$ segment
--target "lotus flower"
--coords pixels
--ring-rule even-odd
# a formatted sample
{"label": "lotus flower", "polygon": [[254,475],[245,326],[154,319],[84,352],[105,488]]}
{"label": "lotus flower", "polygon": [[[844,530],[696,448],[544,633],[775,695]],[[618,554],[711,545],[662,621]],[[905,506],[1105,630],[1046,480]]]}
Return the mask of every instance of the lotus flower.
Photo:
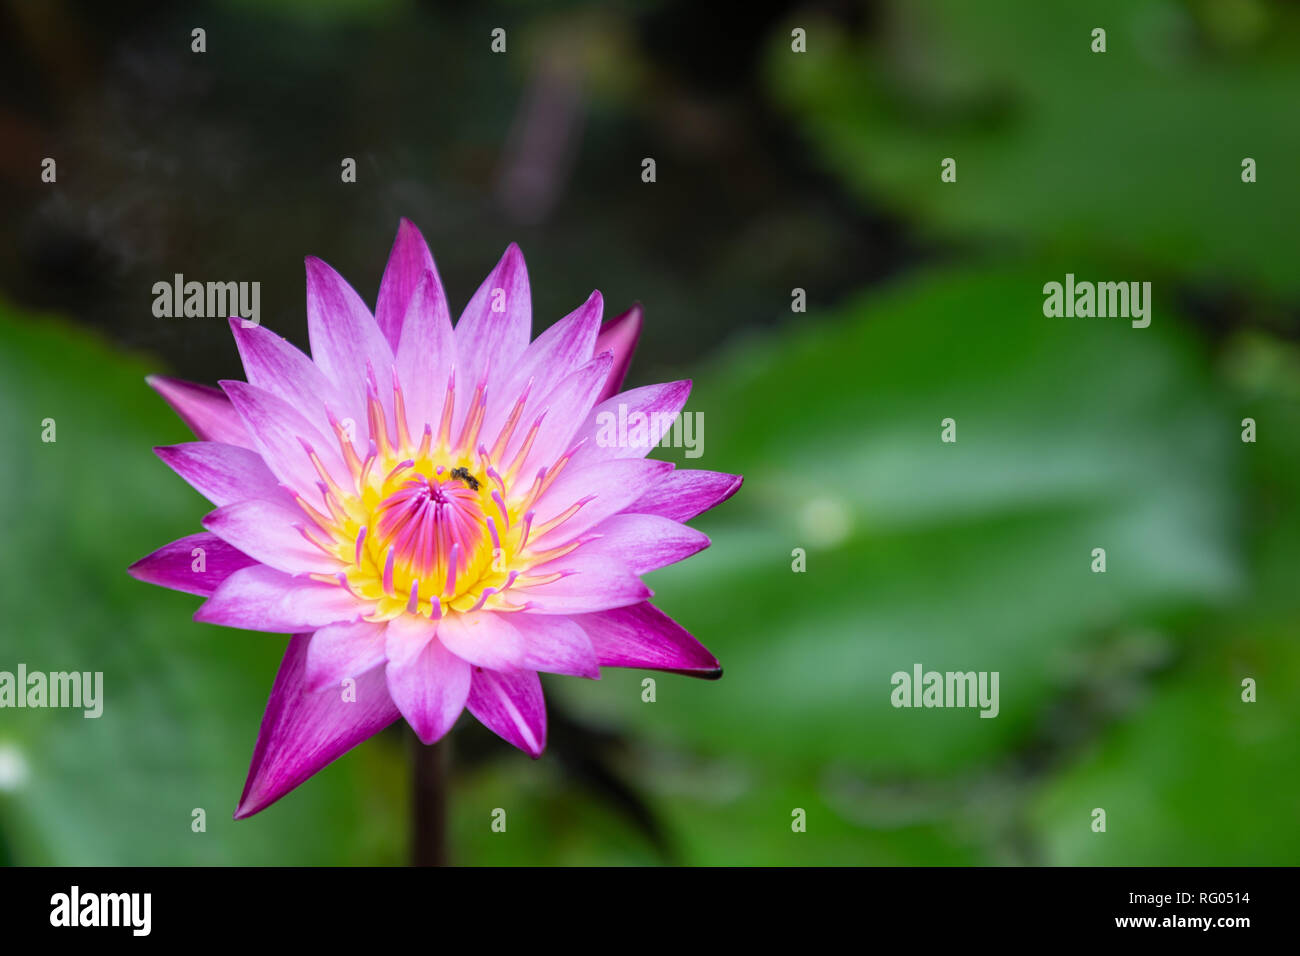
{"label": "lotus flower", "polygon": [[597,442],[597,417],[613,410],[676,417],[688,397],[689,381],[652,385],[618,394],[641,328],[638,307],[603,325],[600,292],[530,343],[530,288],[523,257],[513,244],[468,303],[455,328],[433,259],[416,227],[403,220],[383,276],[374,315],[339,274],[317,258],[306,259],[309,358],[270,330],[230,319],[248,381],[222,381],[220,390],[157,376],[149,381],[201,440],[155,449],[161,459],[217,507],[202,521],[206,531],[175,541],[130,567],[138,579],[207,597],[194,620],[293,635],[272,689],[236,818],[257,813],[363,740],[403,716],[424,744],[440,740],[466,708],[493,732],[536,758],[546,744],[546,713],[538,671],[598,679],[602,666],[651,668],[708,677],[721,674],[714,656],[653,604],[639,575],[684,559],[710,543],[683,523],[735,493],[742,478],[648,459],[649,444]]}

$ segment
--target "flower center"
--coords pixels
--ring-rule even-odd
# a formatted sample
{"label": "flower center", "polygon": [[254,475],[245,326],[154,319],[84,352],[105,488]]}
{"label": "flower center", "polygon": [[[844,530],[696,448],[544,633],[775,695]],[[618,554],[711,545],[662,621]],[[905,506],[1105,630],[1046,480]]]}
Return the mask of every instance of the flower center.
{"label": "flower center", "polygon": [[417,587],[428,596],[456,597],[459,588],[476,581],[491,562],[493,549],[479,492],[472,490],[464,479],[441,480],[418,473],[404,480],[399,488],[382,500],[373,513],[374,533],[370,540],[371,555],[384,570],[386,589],[408,594]]}
{"label": "flower center", "polygon": [[560,573],[530,574],[530,569],[574,550],[583,540],[539,551],[533,543],[579,511],[585,498],[540,526],[534,526],[534,504],[567,463],[568,453],[524,481],[520,471],[541,419],[516,443],[518,450],[506,459],[527,396],[523,394],[490,449],[478,440],[486,405],[482,388],[477,389],[458,438],[450,436],[455,396],[454,380],[448,385],[438,434],[427,424],[417,443],[408,433],[401,390],[395,386],[391,429],[372,378],[368,399],[371,440],[367,457],[360,458],[345,427],[331,418],[351,481],[340,486],[309,446],[303,446],[318,471],[323,510],[297,495],[296,501],[312,522],[301,528],[303,536],[346,568],[335,575],[313,574],[314,579],[343,586],[367,606],[366,620],[385,621],[407,613],[437,619],[449,610],[464,613],[484,607],[498,611],[523,611],[527,599],[509,589],[535,586],[559,578]]}

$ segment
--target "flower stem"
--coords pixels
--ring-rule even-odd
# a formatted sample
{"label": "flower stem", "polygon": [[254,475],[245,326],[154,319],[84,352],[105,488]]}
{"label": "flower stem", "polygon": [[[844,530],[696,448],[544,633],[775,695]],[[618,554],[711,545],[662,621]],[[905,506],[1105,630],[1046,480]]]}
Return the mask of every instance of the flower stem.
{"label": "flower stem", "polygon": [[424,745],[411,731],[413,772],[411,847],[411,861],[413,866],[444,866],[447,862],[446,816],[447,806],[447,782],[450,743],[444,739],[432,745]]}

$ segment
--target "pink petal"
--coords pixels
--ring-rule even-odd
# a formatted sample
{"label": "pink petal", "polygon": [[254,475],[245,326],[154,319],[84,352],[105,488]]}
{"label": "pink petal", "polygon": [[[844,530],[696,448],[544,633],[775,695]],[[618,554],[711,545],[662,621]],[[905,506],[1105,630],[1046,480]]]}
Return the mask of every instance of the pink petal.
{"label": "pink petal", "polygon": [[424,648],[435,636],[437,629],[437,623],[424,618],[407,615],[401,615],[387,623],[385,638],[385,651],[387,659],[400,668],[404,668],[420,655]]}
{"label": "pink petal", "polygon": [[627,508],[629,512],[660,515],[681,522],[688,521],[731,497],[743,485],[743,476],[700,470],[678,469],[651,485],[644,494]]}
{"label": "pink petal", "polygon": [[447,312],[445,298],[433,258],[422,235],[414,224],[404,218],[400,222],[396,238],[382,278],[375,313],[376,323],[395,353],[398,349],[409,305],[424,275],[430,272],[434,277],[437,299],[441,302],[443,312]]}
{"label": "pink petal", "polygon": [[[527,272],[523,257],[516,245],[512,243],[496,266],[477,290],[463,312],[455,330],[458,363],[456,375],[458,401],[455,425],[458,429],[464,419],[469,400],[479,383],[486,383],[488,395],[494,395],[525,352],[530,338],[531,318],[531,301]],[[493,311],[493,306],[498,303],[503,311]]]}
{"label": "pink petal", "polygon": [[526,601],[530,611],[539,614],[579,614],[604,610],[642,602],[653,594],[620,560],[603,555],[587,555],[580,550],[530,570],[530,574],[544,574],[560,571],[566,576],[547,584],[519,587],[519,594]]}
{"label": "pink petal", "polygon": [[306,418],[325,436],[334,434],[325,412],[326,406],[341,407],[341,399],[334,386],[311,359],[286,340],[262,326],[244,327],[241,320],[232,317],[230,323],[249,383],[282,399]]}
{"label": "pink petal", "polygon": [[196,621],[252,630],[285,633],[311,631],[332,623],[356,620],[369,610],[341,586],[300,579],[259,564],[234,572],[215,591],[193,616]]}
{"label": "pink petal", "polygon": [[261,499],[247,499],[222,506],[204,517],[202,524],[206,529],[260,562],[278,570],[291,574],[321,573],[335,574],[344,569],[343,563],[325,553],[306,539],[299,531],[299,527],[312,524],[298,507]]}
{"label": "pink petal", "polygon": [[282,399],[264,390],[243,382],[223,381],[222,385],[244,422],[263,460],[279,481],[312,502],[319,499],[317,484],[321,480],[302,442],[311,446],[328,472],[338,480],[349,474],[342,460],[336,439],[329,439],[295,409]]}
{"label": "pink petal", "polygon": [[388,693],[383,669],[377,668],[357,677],[353,700],[346,699],[341,689],[327,689],[313,694],[306,686],[305,667],[311,634],[293,636],[277,675],[261,725],[247,779],[235,817],[241,820],[262,810],[359,743],[388,726],[400,715]]}
{"label": "pink petal", "polygon": [[471,684],[470,665],[447,650],[438,639],[427,640],[415,656],[407,659],[390,659],[386,669],[389,692],[401,712],[423,743],[432,744],[450,730],[465,707]]}
{"label": "pink petal", "polygon": [[486,611],[480,611],[467,614],[450,614],[439,622],[437,631],[438,639],[450,651],[471,664],[494,668],[514,668],[523,666],[525,652],[523,639],[518,630],[506,620],[507,615]]}
{"label": "pink petal", "polygon": [[522,635],[525,648],[524,665],[525,669],[592,678],[599,678],[599,663],[589,638],[580,626],[564,616],[517,613],[511,615],[511,623]]}
{"label": "pink petal", "polygon": [[[587,439],[574,455],[571,464],[582,466],[609,460],[646,457],[659,441],[669,434],[673,424],[689,397],[692,382],[685,380],[646,386],[618,394],[594,407],[577,433]],[[633,428],[638,416],[644,416],[645,426],[639,433]]]}
{"label": "pink petal", "polygon": [[551,464],[568,450],[577,429],[593,405],[607,373],[611,359],[609,353],[603,353],[567,377],[545,395],[535,416],[516,432],[515,440],[507,451],[506,460],[511,462],[533,421],[540,415],[540,422],[530,451],[521,468],[521,475],[535,474],[539,468]]}
{"label": "pink petal", "polygon": [[536,758],[543,752],[546,742],[546,717],[545,704],[539,677],[535,671],[498,671],[476,667],[473,671],[473,679],[468,698],[467,705],[472,714],[487,727],[508,742]]}
{"label": "pink petal", "polygon": [[427,423],[437,432],[450,372],[456,361],[456,344],[445,296],[435,273],[427,272],[412,295],[395,359],[398,378],[403,392],[409,434],[418,439]]}
{"label": "pink petal", "polygon": [[551,520],[558,517],[580,500],[591,497],[576,513],[552,529],[540,533],[528,546],[535,552],[566,543],[610,516],[623,511],[672,471],[672,464],[661,460],[631,458],[615,460],[577,468],[570,462],[538,501],[532,526],[540,531]]}
{"label": "pink petal", "polygon": [[599,291],[593,291],[583,304],[542,333],[528,348],[518,367],[516,376],[520,388],[531,378],[544,387],[554,385],[589,361],[598,353],[594,346],[597,339],[604,300]]}
{"label": "pink petal", "polygon": [[654,515],[625,513],[610,517],[593,528],[591,533],[601,536],[578,549],[582,554],[601,556],[622,561],[633,574],[641,575],[685,559],[707,547],[711,541],[703,533],[668,518]]}
{"label": "pink petal", "polygon": [[229,399],[220,391],[211,387],[164,376],[151,375],[145,381],[162,396],[199,439],[253,448],[253,442]]}
{"label": "pink petal", "polygon": [[383,385],[380,394],[388,411],[387,396],[391,395],[391,372],[394,360],[393,352],[368,308],[348,283],[331,267],[315,257],[306,257],[308,331],[313,361],[335,386],[346,406],[336,415],[354,418],[359,434],[368,431],[366,414],[367,370],[372,369],[377,382]]}
{"label": "pink petal", "polygon": [[[255,565],[256,560],[244,554],[210,533],[205,532],[188,536],[177,540],[141,559],[128,568],[128,573],[139,580],[176,590],[203,596],[210,596],[222,582],[239,570]],[[195,570],[195,563],[202,557],[202,570]],[[201,555],[194,555],[195,549],[201,549]]]}
{"label": "pink petal", "polygon": [[642,328],[643,312],[640,304],[634,304],[629,310],[611,319],[602,326],[593,351],[599,353],[607,350],[613,352],[614,360],[606,384],[597,401],[603,401],[618,393],[626,376]]}
{"label": "pink petal", "polygon": [[723,672],[716,658],[681,626],[648,602],[596,613],[579,615],[571,618],[587,632],[602,666],[633,667],[663,670],[711,679],[719,678]]}
{"label": "pink petal", "polygon": [[549,390],[592,359],[604,301],[598,291],[594,291],[585,303],[542,333],[528,348],[504,384],[492,395],[482,433],[494,441],[524,388],[532,382],[530,398],[521,417],[525,427],[534,420],[541,400]]}
{"label": "pink petal", "polygon": [[307,655],[305,677],[309,691],[317,691],[332,685],[338,685],[346,678],[356,679],[386,661],[386,623],[357,622],[329,625],[318,630],[312,635]]}
{"label": "pink petal", "polygon": [[218,506],[244,499],[258,497],[281,501],[291,501],[257,452],[249,448],[207,441],[201,441],[168,446],[155,447],[154,451],[164,462],[207,499]]}

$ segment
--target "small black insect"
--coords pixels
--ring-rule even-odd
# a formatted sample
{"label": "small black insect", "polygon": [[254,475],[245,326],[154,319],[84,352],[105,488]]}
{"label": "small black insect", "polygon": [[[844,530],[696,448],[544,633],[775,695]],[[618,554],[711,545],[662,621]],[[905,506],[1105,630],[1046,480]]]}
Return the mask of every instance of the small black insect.
{"label": "small black insect", "polygon": [[466,484],[471,490],[478,491],[480,486],[478,480],[464,467],[453,468],[450,474],[451,478],[460,480]]}

